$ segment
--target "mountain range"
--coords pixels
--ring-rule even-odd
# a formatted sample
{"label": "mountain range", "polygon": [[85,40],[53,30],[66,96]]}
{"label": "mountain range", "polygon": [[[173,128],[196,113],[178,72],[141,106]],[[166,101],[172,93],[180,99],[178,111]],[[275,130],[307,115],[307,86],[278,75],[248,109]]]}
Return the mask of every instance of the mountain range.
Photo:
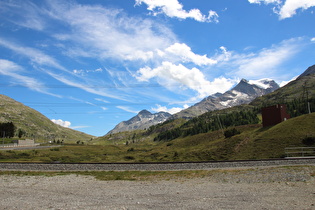
{"label": "mountain range", "polygon": [[279,85],[273,80],[269,79],[253,80],[249,81],[243,78],[235,87],[228,91],[224,93],[217,93],[209,96],[204,99],[198,103],[173,115],[165,112],[161,112],[153,114],[146,110],[143,110],[137,114],[137,115],[126,121],[124,121],[115,126],[116,127],[107,133],[110,134],[116,133],[124,131],[129,131],[148,128],[153,125],[161,123],[169,119],[176,119],[180,118],[189,119],[200,115],[206,112],[215,110],[219,110],[243,104],[248,104],[254,99],[260,96],[270,93],[279,88]]}

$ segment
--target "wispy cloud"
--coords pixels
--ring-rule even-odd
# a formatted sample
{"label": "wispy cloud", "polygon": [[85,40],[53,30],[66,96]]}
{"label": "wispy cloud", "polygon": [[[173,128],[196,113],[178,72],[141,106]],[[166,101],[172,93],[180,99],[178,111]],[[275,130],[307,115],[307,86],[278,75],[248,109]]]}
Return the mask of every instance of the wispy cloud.
{"label": "wispy cloud", "polygon": [[147,5],[147,9],[152,12],[153,15],[155,16],[159,14],[164,14],[169,17],[173,18],[174,17],[181,19],[184,19],[191,18],[197,21],[202,22],[213,22],[217,23],[219,18],[218,14],[214,11],[210,10],[207,16],[201,13],[202,12],[198,9],[192,9],[188,11],[187,11],[183,9],[183,5],[178,2],[178,0],[169,0],[165,1],[157,0],[159,1],[145,0],[135,0],[136,4],[136,5],[140,5],[143,3]]}
{"label": "wispy cloud", "polygon": [[[66,3],[67,7],[64,6],[64,2],[56,1],[51,1],[50,6],[51,10],[49,15],[53,18],[69,25],[71,30],[61,33],[52,35],[60,40],[59,41],[65,42],[70,50],[74,48],[77,49],[79,43],[80,48],[79,52],[85,51],[85,56],[96,57],[102,59],[110,58],[115,60],[119,59],[127,61],[132,61],[141,60],[145,61],[151,59],[154,50],[168,46],[175,40],[175,36],[168,27],[148,19],[144,19],[135,17],[131,17],[125,14],[122,10],[105,8],[100,6],[85,6],[72,3]],[[81,52],[76,56],[84,56]],[[72,57],[76,51],[72,51],[71,53]]]}
{"label": "wispy cloud", "polygon": [[6,47],[7,48],[28,58],[35,64],[43,66],[47,66],[61,70],[66,71],[68,70],[61,65],[60,65],[58,61],[52,57],[46,54],[39,50],[33,48],[27,47],[22,46],[6,40],[6,39],[0,37],[0,46]]}
{"label": "wispy cloud", "polygon": [[110,102],[104,99],[99,98],[95,98],[96,101],[99,101],[105,103],[110,103]]}
{"label": "wispy cloud", "polygon": [[300,9],[303,10],[305,10],[311,7],[315,6],[315,1],[311,0],[247,0],[251,3],[260,4],[260,3],[269,4],[275,4],[276,6],[273,10],[275,11],[274,12],[278,14],[280,19],[284,19],[294,17],[292,16],[296,15],[296,11]]}
{"label": "wispy cloud", "polygon": [[245,54],[234,52],[230,52],[229,59],[219,64],[231,69],[229,74],[237,77],[241,77],[249,79],[255,79],[265,77],[269,77],[273,78],[277,74],[279,74],[279,68],[283,63],[287,61],[295,55],[302,50],[303,46],[304,38],[294,38],[287,40],[285,40],[277,44],[272,45],[271,47],[262,49],[257,52],[252,52]]}
{"label": "wispy cloud", "polygon": [[73,129],[77,129],[88,128],[92,126],[80,125],[79,125],[77,126],[72,126],[69,128]]}
{"label": "wispy cloud", "polygon": [[[5,0],[0,2],[0,17],[1,17],[17,25],[31,29],[38,30],[42,30],[45,28],[46,24],[45,20],[41,17],[43,16],[42,10],[39,10],[37,5],[27,0],[19,1],[9,1]],[[8,12],[11,14],[8,16],[4,15]]]}
{"label": "wispy cloud", "polygon": [[50,95],[57,97],[61,97],[61,96],[49,92],[46,87],[45,84],[34,78],[28,76],[22,75],[25,70],[20,66],[11,61],[3,59],[0,59],[0,74],[3,75],[7,76],[12,78],[13,80],[14,85],[21,85],[26,87],[32,90]]}
{"label": "wispy cloud", "polygon": [[76,81],[71,77],[67,78],[66,76],[53,73],[48,70],[45,72],[55,79],[67,85],[81,89],[87,92],[95,94],[101,96],[128,101],[127,99],[124,99],[124,97],[109,93],[105,89],[105,88],[94,86],[89,84],[85,84],[85,82],[80,82]]}
{"label": "wispy cloud", "polygon": [[139,112],[139,110],[134,110],[127,106],[115,106],[118,108],[127,112],[138,114]]}

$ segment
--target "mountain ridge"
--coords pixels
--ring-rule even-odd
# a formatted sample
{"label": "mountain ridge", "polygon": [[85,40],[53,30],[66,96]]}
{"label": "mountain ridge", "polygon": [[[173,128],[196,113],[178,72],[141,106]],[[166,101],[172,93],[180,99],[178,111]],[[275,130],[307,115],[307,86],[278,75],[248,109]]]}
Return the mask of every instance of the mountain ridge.
{"label": "mountain ridge", "polygon": [[197,116],[209,111],[219,110],[239,105],[243,104],[247,104],[256,98],[263,95],[270,93],[279,88],[279,85],[273,80],[269,79],[253,80],[249,81],[243,78],[235,87],[228,91],[220,95],[217,94],[208,96],[201,101],[192,106],[173,115],[174,119],[181,118],[190,119]]}
{"label": "mountain ridge", "polygon": [[93,136],[85,133],[68,128],[63,127],[54,123],[49,119],[45,116],[39,112],[21,103],[7,96],[0,94],[0,122],[3,123],[9,122],[13,122],[16,128],[16,132],[20,129],[24,132],[24,137],[31,138],[35,138],[37,142],[48,142],[48,140],[63,139],[65,140],[65,143],[71,142],[75,142],[79,140],[84,141],[90,140]]}
{"label": "mountain ridge", "polygon": [[[279,86],[274,80],[270,79],[250,80],[242,79],[235,87],[230,90],[223,93],[217,93],[209,96],[192,106],[178,113],[171,115],[169,113],[161,112],[153,114],[146,110],[140,111],[137,115],[126,121],[123,121],[118,124],[110,131],[106,134],[111,134],[119,132],[136,130],[137,129],[144,129],[148,128],[153,125],[164,122],[169,119],[177,119],[179,118],[190,119],[197,116],[209,111],[218,110],[251,102],[255,98],[273,91],[279,88]],[[153,117],[154,119],[150,119]]]}
{"label": "mountain ridge", "polygon": [[112,134],[125,131],[128,131],[140,129],[146,129],[153,125],[166,121],[170,116],[171,118],[171,114],[166,112],[160,112],[153,114],[145,109],[141,111],[135,116],[126,121],[123,121],[118,124],[111,130],[106,134]]}

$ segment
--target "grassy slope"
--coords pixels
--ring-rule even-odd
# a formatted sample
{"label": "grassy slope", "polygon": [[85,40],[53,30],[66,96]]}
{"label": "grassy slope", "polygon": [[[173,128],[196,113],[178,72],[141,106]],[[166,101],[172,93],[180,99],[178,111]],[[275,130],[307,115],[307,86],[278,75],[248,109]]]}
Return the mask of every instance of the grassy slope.
{"label": "grassy slope", "polygon": [[0,161],[26,161],[49,162],[53,161],[68,162],[142,162],[175,161],[199,161],[222,160],[249,159],[256,159],[277,158],[284,157],[285,153],[284,148],[291,146],[304,146],[301,140],[307,136],[315,137],[315,113],[313,113],[291,119],[269,128],[264,128],[260,125],[249,125],[235,127],[242,133],[230,138],[225,138],[222,131],[217,131],[180,138],[167,142],[140,141],[126,145],[122,142],[115,145],[68,145],[56,148],[42,150],[20,151],[0,151]]}
{"label": "grassy slope", "polygon": [[302,142],[303,139],[308,136],[315,137],[315,113],[304,115],[299,117],[293,118],[272,127],[259,129],[251,133],[252,136],[248,142],[248,143],[241,147],[238,154],[235,154],[235,158],[251,159],[262,158],[277,158],[285,156],[284,149],[286,147],[298,147],[305,146]]}
{"label": "grassy slope", "polygon": [[78,140],[85,141],[90,140],[93,136],[77,131],[67,128],[65,128],[55,124],[45,116],[31,108],[24,105],[4,95],[0,95],[0,122],[13,122],[17,129],[21,129],[27,133],[27,137],[32,138],[36,138],[37,142],[46,142],[53,139],[60,140],[64,139],[65,142],[74,142]]}

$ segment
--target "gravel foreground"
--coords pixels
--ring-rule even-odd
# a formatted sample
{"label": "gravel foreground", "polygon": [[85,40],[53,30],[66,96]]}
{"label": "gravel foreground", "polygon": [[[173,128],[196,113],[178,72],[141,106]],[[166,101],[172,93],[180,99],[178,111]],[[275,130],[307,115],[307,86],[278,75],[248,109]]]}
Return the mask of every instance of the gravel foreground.
{"label": "gravel foreground", "polygon": [[0,209],[165,209],[286,209],[315,209],[315,174],[314,167],[300,167],[296,168],[284,167],[256,169],[242,169],[218,170],[206,177],[189,179],[177,177],[151,178],[147,181],[100,181],[91,176],[83,176],[75,174],[49,177],[43,176],[26,176],[4,175],[0,176]]}

